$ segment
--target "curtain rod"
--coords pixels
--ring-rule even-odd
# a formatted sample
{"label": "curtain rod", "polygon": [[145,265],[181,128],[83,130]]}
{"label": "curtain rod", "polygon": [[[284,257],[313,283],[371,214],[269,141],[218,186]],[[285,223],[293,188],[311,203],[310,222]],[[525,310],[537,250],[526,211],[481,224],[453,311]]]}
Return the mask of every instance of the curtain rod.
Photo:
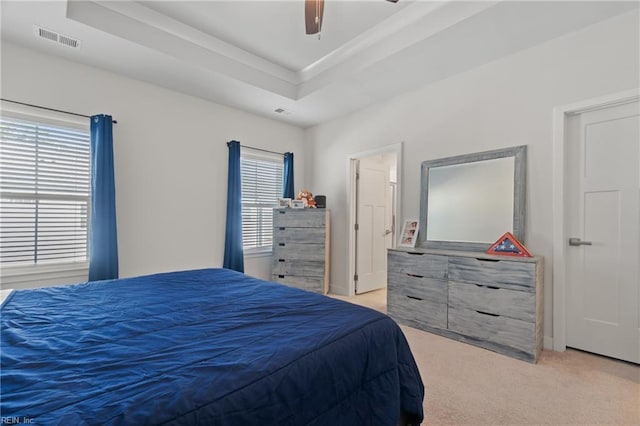
{"label": "curtain rod", "polygon": [[[3,101],[21,105],[26,106],[57,112],[71,115],[89,118],[91,118],[91,116],[83,114],[76,113],[62,110],[46,107],[15,101],[3,98],[0,98],[1,101]],[[112,119],[112,124],[117,124],[118,122],[117,121]]]}
{"label": "curtain rod", "polygon": [[284,153],[278,152],[264,149],[260,148],[252,147],[253,146],[244,145],[240,144],[241,147],[243,147],[258,151],[260,151],[270,153],[284,156],[286,154]]}

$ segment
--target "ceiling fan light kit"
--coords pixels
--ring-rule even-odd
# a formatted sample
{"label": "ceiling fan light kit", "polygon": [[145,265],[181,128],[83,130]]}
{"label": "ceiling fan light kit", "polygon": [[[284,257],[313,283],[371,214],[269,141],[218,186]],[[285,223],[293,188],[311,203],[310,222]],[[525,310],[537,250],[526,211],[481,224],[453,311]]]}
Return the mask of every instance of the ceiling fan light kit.
{"label": "ceiling fan light kit", "polygon": [[[306,34],[310,35],[315,34],[320,34],[322,28],[324,5],[324,0],[305,0],[305,20]],[[389,2],[395,3],[399,0],[386,0]]]}

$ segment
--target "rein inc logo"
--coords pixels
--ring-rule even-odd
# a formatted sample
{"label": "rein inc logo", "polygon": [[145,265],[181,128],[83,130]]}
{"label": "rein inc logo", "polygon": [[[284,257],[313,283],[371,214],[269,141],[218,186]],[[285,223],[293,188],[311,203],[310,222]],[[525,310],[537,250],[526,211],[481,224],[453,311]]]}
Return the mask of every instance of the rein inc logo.
{"label": "rein inc logo", "polygon": [[2,425],[7,425],[30,424],[36,424],[34,418],[32,418],[25,416],[12,416],[10,417],[6,416],[2,416],[0,419]]}

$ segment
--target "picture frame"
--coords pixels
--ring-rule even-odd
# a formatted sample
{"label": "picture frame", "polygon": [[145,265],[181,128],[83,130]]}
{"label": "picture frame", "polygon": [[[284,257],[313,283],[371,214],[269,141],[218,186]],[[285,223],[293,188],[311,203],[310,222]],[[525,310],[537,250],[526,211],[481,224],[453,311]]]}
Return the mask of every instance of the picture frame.
{"label": "picture frame", "polygon": [[409,247],[414,248],[417,240],[419,227],[419,221],[416,219],[409,219],[404,222],[400,236],[399,247]]}
{"label": "picture frame", "polygon": [[291,207],[291,198],[278,198],[278,208],[287,208]]}
{"label": "picture frame", "polygon": [[302,209],[304,208],[304,204],[303,200],[291,200],[291,207],[295,209]]}

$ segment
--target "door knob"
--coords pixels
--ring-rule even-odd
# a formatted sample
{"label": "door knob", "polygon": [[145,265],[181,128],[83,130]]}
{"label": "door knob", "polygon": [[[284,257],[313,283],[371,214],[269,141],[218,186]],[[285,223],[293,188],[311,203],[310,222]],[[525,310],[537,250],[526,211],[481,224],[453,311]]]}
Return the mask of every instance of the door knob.
{"label": "door knob", "polygon": [[385,236],[390,234],[393,232],[390,230],[385,230],[384,236],[385,234]]}
{"label": "door knob", "polygon": [[569,245],[572,246],[580,246],[584,245],[591,246],[593,242],[589,241],[583,241],[579,238],[575,237],[571,237],[570,239],[569,237]]}

